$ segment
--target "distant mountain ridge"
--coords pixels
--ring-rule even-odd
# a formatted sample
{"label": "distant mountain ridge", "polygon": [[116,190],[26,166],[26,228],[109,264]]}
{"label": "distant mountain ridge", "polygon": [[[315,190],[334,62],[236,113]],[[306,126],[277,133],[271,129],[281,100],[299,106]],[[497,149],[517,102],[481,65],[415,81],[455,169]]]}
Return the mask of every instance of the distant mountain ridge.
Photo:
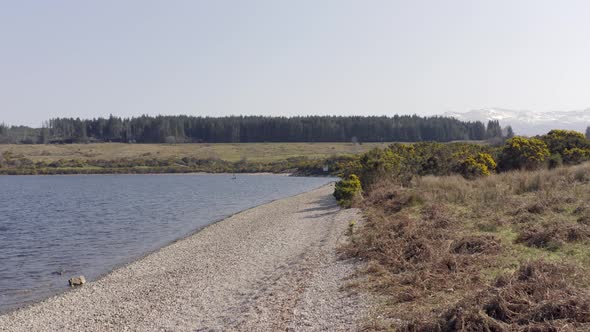
{"label": "distant mountain ridge", "polygon": [[447,112],[442,115],[452,117],[462,121],[479,121],[486,122],[490,120],[498,120],[502,126],[511,125],[516,134],[529,136],[543,134],[553,129],[567,129],[585,132],[587,126],[590,126],[590,108],[585,110],[573,111],[539,112],[516,110],[512,110],[497,108],[488,108],[484,109],[472,110],[464,113],[456,112]]}

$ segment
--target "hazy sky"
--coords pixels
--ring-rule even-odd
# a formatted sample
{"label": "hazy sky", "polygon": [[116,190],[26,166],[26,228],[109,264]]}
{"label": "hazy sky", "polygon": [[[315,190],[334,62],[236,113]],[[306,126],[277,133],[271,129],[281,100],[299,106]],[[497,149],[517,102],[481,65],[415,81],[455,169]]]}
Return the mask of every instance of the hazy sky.
{"label": "hazy sky", "polygon": [[590,108],[590,1],[445,0],[419,1],[270,0],[266,1],[131,0],[61,1],[0,0],[0,120],[12,124],[39,125],[42,120],[57,116],[90,117],[114,115],[169,114],[215,115],[246,114],[281,115],[315,114],[372,115],[403,113],[431,114],[488,107],[497,107],[545,111]]}

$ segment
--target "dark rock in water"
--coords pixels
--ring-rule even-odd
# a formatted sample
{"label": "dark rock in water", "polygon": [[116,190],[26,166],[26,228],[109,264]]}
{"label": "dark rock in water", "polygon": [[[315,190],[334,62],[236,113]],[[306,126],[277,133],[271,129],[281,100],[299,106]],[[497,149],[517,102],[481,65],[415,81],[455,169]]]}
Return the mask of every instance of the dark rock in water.
{"label": "dark rock in water", "polygon": [[81,275],[77,277],[73,277],[69,279],[69,285],[72,287],[76,286],[80,286],[86,283],[85,277],[82,275]]}
{"label": "dark rock in water", "polygon": [[62,268],[58,269],[58,270],[51,273],[52,275],[56,275],[63,276],[67,271],[65,269]]}

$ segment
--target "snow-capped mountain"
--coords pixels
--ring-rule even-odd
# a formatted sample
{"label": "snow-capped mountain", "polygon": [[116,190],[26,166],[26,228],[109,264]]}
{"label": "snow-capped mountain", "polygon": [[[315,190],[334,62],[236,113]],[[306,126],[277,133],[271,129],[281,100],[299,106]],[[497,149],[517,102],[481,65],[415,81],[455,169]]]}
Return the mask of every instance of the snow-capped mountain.
{"label": "snow-capped mountain", "polygon": [[495,108],[486,109],[472,110],[464,113],[454,112],[448,112],[443,115],[454,117],[460,120],[467,121],[479,121],[486,122],[490,120],[498,120],[503,127],[510,125],[516,134],[529,136],[547,133],[550,129],[567,129],[585,132],[586,128],[590,125],[590,109],[578,111],[535,112],[531,111],[519,111]]}

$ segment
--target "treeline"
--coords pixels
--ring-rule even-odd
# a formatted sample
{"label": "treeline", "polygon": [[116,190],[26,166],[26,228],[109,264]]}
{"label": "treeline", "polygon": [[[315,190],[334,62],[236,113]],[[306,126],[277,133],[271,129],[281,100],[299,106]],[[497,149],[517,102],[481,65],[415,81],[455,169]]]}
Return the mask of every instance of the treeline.
{"label": "treeline", "polygon": [[10,127],[0,122],[0,144],[22,144],[20,143],[29,144],[34,144],[43,142],[41,135],[41,129],[36,128],[32,128],[24,126],[14,126]]}
{"label": "treeline", "polygon": [[497,121],[490,121],[487,125],[481,122],[466,122],[447,117],[422,117],[415,115],[396,115],[392,117],[380,116],[309,116],[287,117],[243,116],[215,117],[174,116],[145,116],[129,118],[114,117],[85,120],[77,118],[57,118],[49,120],[41,128],[9,127],[0,124],[0,143],[74,143],[97,142],[153,143],[196,143],[200,142],[219,143],[274,142],[407,142],[430,141],[445,142],[459,140],[481,140],[513,135],[509,127],[504,132]]}

